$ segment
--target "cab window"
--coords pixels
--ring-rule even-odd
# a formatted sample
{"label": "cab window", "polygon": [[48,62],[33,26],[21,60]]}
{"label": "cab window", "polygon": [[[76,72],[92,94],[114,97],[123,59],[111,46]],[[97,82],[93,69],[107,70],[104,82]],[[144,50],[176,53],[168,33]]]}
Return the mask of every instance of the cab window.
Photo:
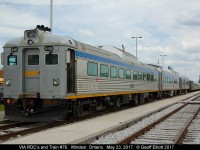
{"label": "cab window", "polygon": [[17,65],[17,55],[9,55],[7,61],[8,59],[7,64],[7,65],[12,66]]}
{"label": "cab window", "polygon": [[46,54],[45,59],[46,66],[47,65],[57,65],[58,63],[58,54],[53,54],[49,53],[51,54]]}
{"label": "cab window", "polygon": [[39,65],[39,55],[28,55],[28,65]]}

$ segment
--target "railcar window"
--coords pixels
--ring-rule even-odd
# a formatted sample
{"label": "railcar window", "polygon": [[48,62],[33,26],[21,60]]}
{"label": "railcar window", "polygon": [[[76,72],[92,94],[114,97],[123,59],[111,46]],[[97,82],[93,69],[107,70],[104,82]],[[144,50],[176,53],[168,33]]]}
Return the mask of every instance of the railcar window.
{"label": "railcar window", "polygon": [[131,79],[131,70],[127,69],[126,72],[126,79]]}
{"label": "railcar window", "polygon": [[153,81],[156,81],[157,80],[157,76],[155,75],[153,75]]}
{"label": "railcar window", "polygon": [[9,55],[7,61],[8,59],[7,63],[10,67],[11,66],[17,65],[17,55]]}
{"label": "railcar window", "polygon": [[119,69],[119,78],[124,78],[125,74],[124,76],[124,69],[120,68]]}
{"label": "railcar window", "polygon": [[143,76],[142,72],[139,72],[138,79],[139,80],[143,80]]}
{"label": "railcar window", "polygon": [[110,77],[113,78],[117,78],[117,67],[111,66],[110,69]]}
{"label": "railcar window", "polygon": [[151,74],[147,73],[147,81],[150,81],[150,75]]}
{"label": "railcar window", "polygon": [[147,79],[147,74],[145,73],[143,73],[143,80],[146,81]]}
{"label": "railcar window", "polygon": [[152,74],[150,75],[151,77],[150,81],[154,81],[154,75]]}
{"label": "railcar window", "polygon": [[185,80],[184,78],[183,83],[185,86]]}
{"label": "railcar window", "polygon": [[108,77],[109,67],[106,65],[101,64],[100,67],[100,76],[103,77]]}
{"label": "railcar window", "polygon": [[87,68],[87,72],[89,76],[97,76],[98,74],[98,64],[97,63],[89,62],[88,61]]}
{"label": "railcar window", "polygon": [[39,65],[39,55],[28,55],[28,65]]}
{"label": "railcar window", "polygon": [[133,71],[133,80],[138,80],[138,72],[137,71]]}
{"label": "railcar window", "polygon": [[54,65],[58,64],[58,54],[53,54],[49,53],[51,54],[46,54],[45,59],[46,66],[47,65]]}
{"label": "railcar window", "polygon": [[177,79],[174,79],[174,83],[177,84]]}

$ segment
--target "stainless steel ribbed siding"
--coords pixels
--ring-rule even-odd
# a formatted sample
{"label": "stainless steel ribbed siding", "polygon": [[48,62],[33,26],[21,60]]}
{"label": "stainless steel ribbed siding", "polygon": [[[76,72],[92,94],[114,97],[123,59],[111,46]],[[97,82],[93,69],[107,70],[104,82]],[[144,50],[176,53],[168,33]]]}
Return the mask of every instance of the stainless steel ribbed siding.
{"label": "stainless steel ribbed siding", "polygon": [[[126,79],[127,80],[121,79],[102,78],[96,78],[92,77],[94,78],[77,78],[76,82],[77,86],[77,94],[88,93],[92,94],[96,93],[121,92],[144,92],[150,90],[148,91],[158,90],[157,87],[157,82],[139,81],[133,81],[131,78],[130,80]],[[144,86],[145,84],[145,88]]]}

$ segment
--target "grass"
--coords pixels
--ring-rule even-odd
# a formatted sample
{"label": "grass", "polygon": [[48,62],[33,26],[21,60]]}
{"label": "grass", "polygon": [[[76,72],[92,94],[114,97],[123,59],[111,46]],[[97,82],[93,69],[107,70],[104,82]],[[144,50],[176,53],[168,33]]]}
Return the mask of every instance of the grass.
{"label": "grass", "polygon": [[4,111],[4,104],[0,104],[0,111]]}

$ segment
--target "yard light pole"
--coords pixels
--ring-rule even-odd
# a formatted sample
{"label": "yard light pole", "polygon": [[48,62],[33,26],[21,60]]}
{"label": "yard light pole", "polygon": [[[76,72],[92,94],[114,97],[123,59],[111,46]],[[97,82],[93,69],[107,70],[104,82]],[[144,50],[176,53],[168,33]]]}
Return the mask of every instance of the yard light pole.
{"label": "yard light pole", "polygon": [[53,26],[52,28],[53,16],[53,0],[50,0],[50,23],[51,33],[53,29],[52,30]]}
{"label": "yard light pole", "polygon": [[136,36],[131,38],[135,38],[136,40],[136,59],[137,57],[137,39],[139,38],[143,38],[140,36]]}
{"label": "yard light pole", "polygon": [[162,66],[164,69],[164,57],[168,55],[165,54],[163,55],[159,55],[162,56]]}

